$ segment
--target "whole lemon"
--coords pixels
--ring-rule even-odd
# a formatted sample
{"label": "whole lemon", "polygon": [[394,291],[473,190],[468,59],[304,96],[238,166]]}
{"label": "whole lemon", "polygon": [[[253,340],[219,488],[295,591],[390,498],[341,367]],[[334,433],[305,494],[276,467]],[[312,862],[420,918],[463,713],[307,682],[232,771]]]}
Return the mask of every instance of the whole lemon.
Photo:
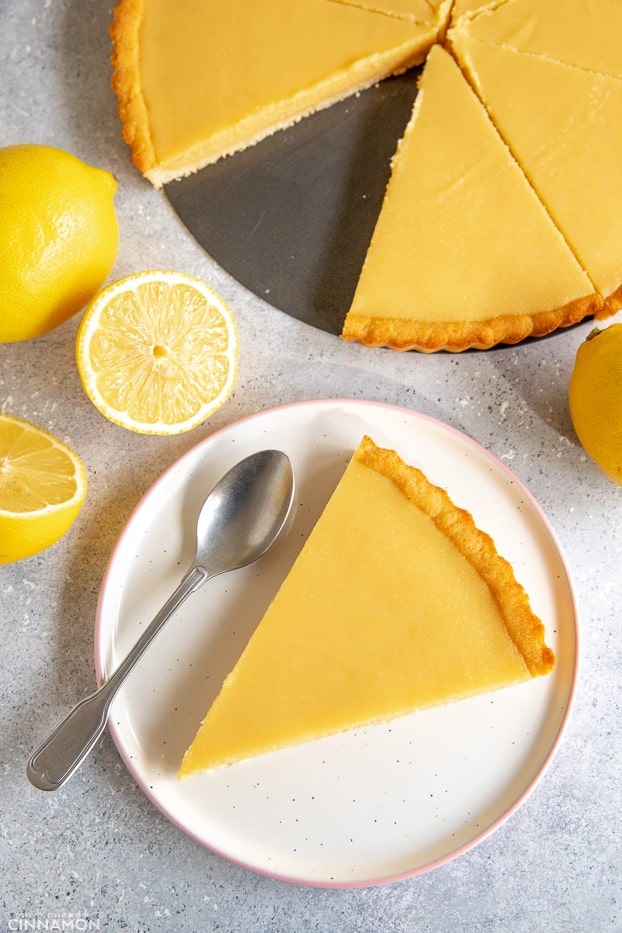
{"label": "whole lemon", "polygon": [[84,307],[103,283],[112,268],[118,248],[119,232],[114,203],[117,181],[108,171],[90,166],[64,150],[38,144],[23,144],[0,148],[0,342],[14,342],[39,336],[61,324]]}
{"label": "whole lemon", "polygon": [[575,430],[584,449],[605,474],[616,483],[622,485],[622,322],[600,330],[594,329],[578,350],[568,389],[570,413]]}

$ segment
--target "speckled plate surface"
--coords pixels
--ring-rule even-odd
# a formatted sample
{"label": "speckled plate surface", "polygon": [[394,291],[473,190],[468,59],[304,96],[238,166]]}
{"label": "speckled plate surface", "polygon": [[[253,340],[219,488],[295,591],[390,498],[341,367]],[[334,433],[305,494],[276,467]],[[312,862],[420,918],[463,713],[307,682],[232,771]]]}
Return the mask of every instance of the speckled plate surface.
{"label": "speckled plate surface", "polygon": [[[113,670],[177,583],[193,557],[195,519],[204,496],[223,473],[243,456],[266,447],[282,448],[292,459],[297,481],[296,514],[288,535],[255,565],[211,581],[187,601],[141,661],[115,701],[109,727],[124,762],[146,795],[170,820],[203,845],[252,870],[301,884],[341,887],[384,883],[430,870],[471,848],[511,815],[540,780],[562,736],[574,695],[578,662],[577,618],[573,587],[555,535],[537,503],[503,464],[466,436],[437,421],[406,409],[359,401],[329,400],[301,403],[261,412],[209,436],[168,469],[139,503],[112,553],[100,594],[95,639],[96,668],[100,680]],[[182,756],[223,679],[236,660],[339,479],[352,452],[366,432],[380,445],[394,448],[473,514],[477,524],[493,536],[500,552],[511,561],[546,627],[547,640],[559,657],[553,674],[526,684],[275,753],[179,782],[175,776]]]}

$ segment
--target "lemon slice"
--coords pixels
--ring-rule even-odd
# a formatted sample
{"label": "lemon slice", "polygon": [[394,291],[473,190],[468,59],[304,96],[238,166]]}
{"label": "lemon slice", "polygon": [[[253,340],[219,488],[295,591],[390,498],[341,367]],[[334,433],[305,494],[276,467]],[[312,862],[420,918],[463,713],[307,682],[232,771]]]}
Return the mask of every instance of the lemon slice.
{"label": "lemon slice", "polygon": [[11,563],[33,555],[54,544],[72,525],[84,501],[87,489],[87,475],[82,461],[72,450],[48,432],[19,418],[6,414],[0,414],[0,564]]}
{"label": "lemon slice", "polygon": [[86,309],[77,334],[76,354],[78,368],[85,392],[101,413],[112,422],[138,433],[165,435],[179,434],[198,426],[222,406],[232,392],[237,376],[238,343],[236,323],[231,310],[209,286],[194,277],[175,271],[145,271],[121,279],[99,292]]}

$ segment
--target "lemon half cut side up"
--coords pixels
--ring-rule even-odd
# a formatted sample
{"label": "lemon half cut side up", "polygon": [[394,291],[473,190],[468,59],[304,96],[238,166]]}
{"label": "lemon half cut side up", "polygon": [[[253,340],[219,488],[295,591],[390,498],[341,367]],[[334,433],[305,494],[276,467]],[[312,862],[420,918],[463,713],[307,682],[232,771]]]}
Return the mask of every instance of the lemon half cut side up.
{"label": "lemon half cut side up", "polygon": [[82,461],[77,454],[53,435],[35,425],[9,414],[0,414],[0,564],[9,564],[34,555],[54,544],[69,530],[81,509],[87,492],[87,474]]}
{"label": "lemon half cut side up", "polygon": [[85,311],[77,334],[76,359],[84,390],[97,409],[113,423],[142,434],[171,435],[187,431],[201,424],[222,406],[231,394],[237,377],[238,351],[237,325],[232,311],[209,285],[182,272],[150,270],[125,277],[104,288],[91,302]]}

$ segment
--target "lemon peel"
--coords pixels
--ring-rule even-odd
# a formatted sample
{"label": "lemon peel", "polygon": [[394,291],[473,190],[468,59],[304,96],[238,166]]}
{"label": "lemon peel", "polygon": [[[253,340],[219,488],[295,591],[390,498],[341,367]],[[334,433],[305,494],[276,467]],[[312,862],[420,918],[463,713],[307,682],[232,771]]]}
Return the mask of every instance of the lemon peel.
{"label": "lemon peel", "polygon": [[117,181],[109,171],[88,165],[70,153],[53,147],[34,144],[21,144],[0,148],[0,342],[15,342],[34,338],[54,329],[82,309],[106,279],[115,261],[119,239],[119,230],[114,204]]}

